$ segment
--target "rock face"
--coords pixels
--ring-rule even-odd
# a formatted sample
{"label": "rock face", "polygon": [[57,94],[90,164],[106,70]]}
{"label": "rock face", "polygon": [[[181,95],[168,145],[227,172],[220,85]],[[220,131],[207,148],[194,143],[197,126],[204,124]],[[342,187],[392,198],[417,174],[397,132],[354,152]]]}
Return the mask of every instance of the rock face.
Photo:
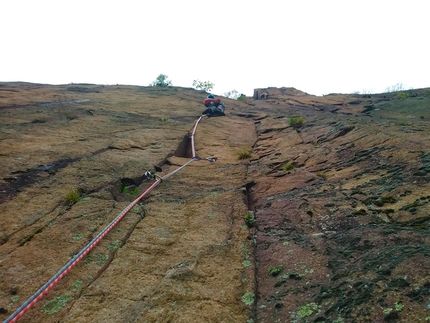
{"label": "rock face", "polygon": [[[198,127],[195,138],[195,153],[201,158],[166,180],[138,203],[97,246],[30,310],[21,318],[20,322],[409,322],[425,322],[430,304],[430,243],[429,239],[430,189],[430,90],[424,89],[374,95],[332,95],[317,97],[292,88],[255,89],[254,98],[237,101],[226,99],[226,117],[204,118]],[[0,95],[0,319],[4,320],[45,283],[154,181],[143,176],[147,169],[163,176],[189,161],[191,156],[188,133],[203,110],[203,92],[180,88],[80,85],[53,86],[22,83],[1,83]],[[210,163],[204,158],[218,156],[217,163]]]}
{"label": "rock face", "polygon": [[[428,317],[429,291],[430,282],[426,273],[430,266],[429,214],[430,208],[430,173],[428,167],[430,144],[429,110],[425,108],[429,103],[429,91],[423,90],[395,94],[375,95],[367,99],[336,95],[321,98],[280,96],[270,107],[261,101],[268,117],[256,123],[258,136],[248,171],[248,180],[253,182],[251,193],[257,228],[255,233],[257,269],[256,273],[258,290],[256,322],[418,322]],[[305,123],[299,127],[291,127],[292,117],[302,117]]]}

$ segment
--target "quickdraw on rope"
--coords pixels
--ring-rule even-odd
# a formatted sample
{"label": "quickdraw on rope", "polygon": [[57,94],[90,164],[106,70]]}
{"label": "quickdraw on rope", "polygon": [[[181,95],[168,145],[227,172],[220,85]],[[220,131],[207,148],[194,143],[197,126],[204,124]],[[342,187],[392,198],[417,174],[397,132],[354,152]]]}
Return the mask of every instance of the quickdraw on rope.
{"label": "quickdraw on rope", "polygon": [[[81,260],[94,248],[99,241],[109,233],[112,229],[136,204],[146,195],[162,182],[193,162],[197,160],[201,160],[201,158],[196,156],[194,141],[194,138],[198,124],[205,115],[201,115],[195,123],[193,130],[190,134],[192,154],[192,159],[183,165],[171,172],[161,177],[148,171],[145,174],[148,178],[156,181],[150,186],[138,197],[132,202],[113,220],[90,242],[64,266],[45,284],[23,304],[9,317],[2,323],[11,323],[15,322],[20,318],[31,308],[45,295],[51,290],[56,283],[60,280]],[[217,161],[217,157],[209,157],[204,159],[212,163]]]}

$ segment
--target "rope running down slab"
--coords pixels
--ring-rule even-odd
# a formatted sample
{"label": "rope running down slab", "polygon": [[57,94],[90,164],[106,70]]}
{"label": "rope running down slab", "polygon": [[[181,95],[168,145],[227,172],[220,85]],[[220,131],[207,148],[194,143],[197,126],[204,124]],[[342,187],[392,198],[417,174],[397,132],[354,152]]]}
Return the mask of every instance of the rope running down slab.
{"label": "rope running down slab", "polygon": [[[196,156],[194,141],[194,137],[199,123],[204,115],[201,115],[195,123],[192,133],[190,133],[192,153],[192,158],[188,162],[171,172],[158,179],[138,197],[132,202],[113,220],[90,242],[63,267],[46,283],[23,304],[8,318],[2,323],[11,323],[15,322],[25,314],[29,310],[45,295],[53,288],[56,283],[60,280],[81,260],[96,246],[99,241],[105,237],[120,220],[145,196],[156,187],[164,180],[167,179],[196,160],[200,160],[200,158]],[[212,157],[206,159],[212,162],[217,159]]]}

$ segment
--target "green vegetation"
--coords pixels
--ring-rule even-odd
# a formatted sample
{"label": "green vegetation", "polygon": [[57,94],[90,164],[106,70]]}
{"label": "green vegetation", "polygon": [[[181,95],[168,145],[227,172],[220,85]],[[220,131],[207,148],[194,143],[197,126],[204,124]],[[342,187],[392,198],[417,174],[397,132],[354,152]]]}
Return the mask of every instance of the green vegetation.
{"label": "green vegetation", "polygon": [[78,241],[82,239],[84,236],[84,235],[80,233],[80,234],[77,235],[72,238],[74,241]]}
{"label": "green vegetation", "polygon": [[395,305],[394,303],[396,311],[400,311],[403,310],[404,306],[405,305],[399,302],[395,302]]}
{"label": "green vegetation", "polygon": [[250,256],[250,254],[249,254],[247,246],[244,244],[243,243],[240,247],[242,251],[243,250],[244,251],[244,255],[245,259],[248,259]]}
{"label": "green vegetation", "polygon": [[294,167],[295,166],[291,163],[288,163],[284,165],[283,169],[286,171],[292,170]]}
{"label": "green vegetation", "polygon": [[12,302],[14,303],[20,300],[20,296],[18,295],[14,295],[11,299]]}
{"label": "green vegetation", "polygon": [[384,314],[388,314],[392,312],[394,310],[391,308],[385,308],[383,311]]}
{"label": "green vegetation", "polygon": [[313,303],[306,304],[305,306],[301,307],[297,314],[301,318],[308,317],[312,315],[315,311],[318,311],[318,306],[317,304],[312,302]]}
{"label": "green vegetation", "polygon": [[302,127],[304,123],[304,119],[301,117],[292,117],[288,119],[288,124],[293,127],[296,128]]}
{"label": "green vegetation", "polygon": [[109,258],[109,255],[102,254],[98,253],[100,254],[90,255],[88,255],[84,260],[84,264],[87,265],[91,264],[95,259],[96,264],[98,265],[102,265],[106,263]]}
{"label": "green vegetation", "polygon": [[73,297],[67,294],[57,297],[52,300],[47,302],[42,306],[41,311],[42,312],[49,315],[54,314],[58,312],[65,307],[66,304],[73,299]]}
{"label": "green vegetation", "polygon": [[251,151],[244,149],[238,152],[238,159],[241,160],[246,159],[251,157]]}
{"label": "green vegetation", "polygon": [[115,250],[119,249],[121,245],[121,241],[117,240],[113,241],[107,246],[108,251],[109,250]]}
{"label": "green vegetation", "polygon": [[268,270],[268,275],[273,276],[277,276],[284,268],[284,266],[283,265],[279,265],[277,266],[270,266]]}
{"label": "green vegetation", "polygon": [[[413,123],[421,119],[430,119],[430,110],[428,107],[430,103],[430,96],[425,93],[414,93],[407,91],[393,95],[393,99],[380,102],[374,105],[376,109],[371,111],[371,113],[374,117],[391,120],[398,125],[403,126],[409,124],[413,125]],[[407,100],[403,99],[407,94]]]}
{"label": "green vegetation", "polygon": [[253,213],[250,212],[249,211],[245,217],[245,223],[247,224],[248,228],[251,228],[256,226],[256,221]]}
{"label": "green vegetation", "polygon": [[76,281],[72,284],[73,290],[73,292],[77,292],[78,289],[82,286],[83,282],[82,280],[78,280]]}
{"label": "green vegetation", "polygon": [[72,189],[68,189],[64,194],[64,196],[66,203],[72,205],[78,202],[82,194],[82,192],[80,189],[74,188],[70,188]]}
{"label": "green vegetation", "polygon": [[406,93],[399,93],[395,96],[398,98],[402,99],[406,99],[409,95]]}
{"label": "green vegetation", "polygon": [[131,195],[138,195],[139,193],[139,189],[140,188],[136,187],[132,190],[128,187],[124,187],[124,190],[123,188],[122,193],[128,194]]}
{"label": "green vegetation", "polygon": [[305,266],[301,266],[300,268],[296,268],[295,271],[283,275],[283,278],[288,278],[291,276],[302,278],[306,276],[307,274],[311,274],[314,273],[314,269],[312,268],[308,268]]}
{"label": "green vegetation", "polygon": [[159,75],[156,79],[156,80],[151,83],[150,86],[165,87],[173,86],[172,85],[172,83],[169,79],[168,81],[168,76],[163,74],[159,74]]}
{"label": "green vegetation", "polygon": [[253,304],[255,299],[255,295],[252,293],[249,292],[245,293],[242,297],[242,302],[243,302],[247,305],[251,305]]}
{"label": "green vegetation", "polygon": [[246,260],[242,262],[242,264],[244,267],[248,267],[251,266],[251,262],[247,260]]}
{"label": "green vegetation", "polygon": [[193,80],[193,87],[198,90],[202,90],[206,92],[209,92],[214,88],[215,84],[211,82],[207,81]]}
{"label": "green vegetation", "polygon": [[85,204],[89,202],[91,199],[90,197],[86,197],[82,198],[75,204],[80,205]]}
{"label": "green vegetation", "polygon": [[106,263],[109,258],[109,255],[105,254],[107,255],[101,254],[97,254],[96,257],[96,264],[98,265],[102,265]]}

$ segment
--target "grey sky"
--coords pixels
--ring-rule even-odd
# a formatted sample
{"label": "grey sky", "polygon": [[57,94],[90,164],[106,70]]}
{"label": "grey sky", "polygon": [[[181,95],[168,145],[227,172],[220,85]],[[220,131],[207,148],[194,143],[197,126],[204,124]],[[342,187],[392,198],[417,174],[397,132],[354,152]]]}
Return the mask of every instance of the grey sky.
{"label": "grey sky", "polygon": [[430,87],[430,48],[427,34],[430,29],[428,2],[424,0],[393,1],[377,0],[309,1],[269,0],[263,1],[225,0],[211,1],[185,0],[143,1],[55,0],[2,0],[0,4],[0,26],[2,33],[0,56],[0,81],[23,81],[54,84],[83,83],[148,85],[161,73],[168,75],[175,86],[191,87],[194,78],[215,83],[214,93],[220,94],[233,89],[251,96],[254,88],[274,86],[292,86],[309,93],[319,95],[337,92],[344,93],[358,91],[382,92],[388,87],[400,82],[407,88]]}

